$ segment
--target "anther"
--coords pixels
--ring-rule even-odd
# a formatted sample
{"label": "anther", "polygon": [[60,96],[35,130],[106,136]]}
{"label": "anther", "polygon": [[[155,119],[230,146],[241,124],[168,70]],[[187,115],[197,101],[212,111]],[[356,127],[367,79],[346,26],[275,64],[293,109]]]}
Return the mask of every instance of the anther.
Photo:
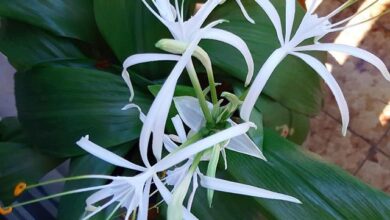
{"label": "anther", "polygon": [[21,195],[24,191],[26,189],[27,185],[25,182],[21,182],[17,184],[14,189],[14,196],[16,197]]}
{"label": "anther", "polygon": [[11,213],[13,209],[12,207],[4,207],[6,208],[0,207],[0,215],[7,215]]}

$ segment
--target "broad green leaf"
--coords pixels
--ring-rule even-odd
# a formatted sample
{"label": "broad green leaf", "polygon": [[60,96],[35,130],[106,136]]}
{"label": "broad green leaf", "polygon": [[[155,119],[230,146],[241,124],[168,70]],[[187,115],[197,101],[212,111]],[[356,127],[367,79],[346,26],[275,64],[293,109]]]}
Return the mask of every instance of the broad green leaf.
{"label": "broad green leaf", "polygon": [[25,135],[21,127],[19,120],[15,117],[7,117],[0,120],[0,142],[15,142],[24,143],[25,141]]}
{"label": "broad green leaf", "polygon": [[[121,110],[128,103],[129,91],[123,80],[120,76],[102,70],[98,70],[83,63],[76,63],[69,66],[63,66],[56,63],[52,63],[35,67],[27,72],[18,72],[15,77],[15,83],[16,99],[19,117],[32,143],[40,149],[48,153],[63,157],[78,155],[84,153],[74,143],[83,136],[89,134],[91,140],[102,146],[107,147],[119,145],[135,139],[139,136],[141,125],[139,118],[139,112],[135,109],[125,111]],[[139,105],[146,114],[152,99],[136,89],[134,102]]]}
{"label": "broad green leaf", "polygon": [[98,34],[97,28],[94,20],[93,9],[93,0],[30,0],[27,2],[24,0],[4,0],[0,2],[0,16],[13,19],[39,27],[51,32],[59,36],[73,38],[86,41],[96,41]]}
{"label": "broad green leaf", "polygon": [[[320,83],[320,79],[312,69],[303,62],[289,55],[275,70],[263,92],[267,95],[288,108],[297,112],[312,116],[319,112],[321,107],[322,93]],[[212,14],[209,20],[214,20],[222,18],[230,21],[217,26],[240,36],[247,44],[252,54],[255,64],[255,73],[256,75],[262,65],[273,51],[279,47],[275,31],[269,19],[264,12],[255,1],[249,0],[242,0],[248,12],[256,22],[256,24],[252,24],[246,21],[235,1],[229,1],[218,7]],[[247,68],[241,54],[234,48],[228,45],[214,41],[203,41],[202,46],[209,54],[214,64],[226,73],[244,82],[247,74]],[[272,0],[272,2],[278,10],[282,20],[284,22],[285,0]],[[303,17],[303,9],[297,5],[297,15],[296,21]]]}
{"label": "broad green leaf", "polygon": [[[69,176],[89,175],[93,174],[104,175],[110,175],[116,167],[92,155],[88,154],[83,156],[72,158],[70,164],[70,169]],[[75,194],[61,198],[59,206],[58,215],[58,219],[60,220],[81,219],[85,212],[85,207],[86,205],[85,200],[94,192],[87,192],[85,193]],[[109,183],[104,180],[98,179],[88,179],[90,180],[73,181],[65,184],[64,191],[72,190],[94,186],[101,185]],[[131,142],[126,144],[112,148],[112,151],[117,154],[122,156],[126,154],[132,146]],[[104,214],[108,212],[103,211],[92,219],[106,219]]]}
{"label": "broad green leaf", "polygon": [[305,140],[308,134],[310,127],[310,118],[302,114],[289,109],[277,102],[262,94],[255,106],[255,110],[260,111],[262,115],[263,119],[263,123],[264,127],[270,128],[276,131],[281,135],[294,142],[298,144],[302,144]]}
{"label": "broad green leaf", "polygon": [[228,152],[228,171],[219,170],[220,177],[235,181],[290,195],[299,199],[304,204],[296,204],[274,200],[258,199],[219,192],[215,192],[213,207],[209,209],[206,200],[206,190],[199,191],[192,210],[199,219],[289,219],[293,220],[328,219],[387,219],[390,215],[390,197],[382,192],[372,188],[334,165],[322,161],[316,156],[303,150],[298,146],[291,143],[268,129],[266,129],[265,134],[263,151],[268,161],[267,162],[232,152]]}
{"label": "broad green leaf", "polygon": [[[38,63],[62,59],[84,58],[85,57],[79,49],[68,39],[53,36],[46,31],[40,29],[35,27],[12,20],[6,19],[1,19],[0,32],[0,51],[7,56],[9,61],[17,70],[22,71],[27,69]],[[10,3],[14,1],[6,1]]]}
{"label": "broad green leaf", "polygon": [[[111,0],[94,0],[94,6],[96,21],[99,28],[104,38],[110,46],[118,58],[122,62],[129,56],[138,53],[146,53],[161,52],[154,46],[157,41],[163,38],[172,38],[172,37],[166,27],[158,20],[154,16],[144,5],[141,0],[115,0],[114,2]],[[161,78],[169,73],[173,67],[170,63],[162,62],[155,62],[137,66],[136,68],[137,72],[141,73],[148,78]],[[186,0],[184,6],[184,11],[186,14],[194,7],[194,0]],[[151,1],[148,2],[152,5]]]}

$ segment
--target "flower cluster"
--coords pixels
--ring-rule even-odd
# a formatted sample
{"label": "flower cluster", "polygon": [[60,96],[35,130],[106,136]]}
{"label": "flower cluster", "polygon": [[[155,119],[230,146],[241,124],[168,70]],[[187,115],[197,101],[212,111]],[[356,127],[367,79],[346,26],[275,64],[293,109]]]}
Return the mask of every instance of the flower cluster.
{"label": "flower cluster", "polygon": [[[90,218],[109,206],[115,205],[109,219],[120,209],[126,209],[125,220],[133,213],[140,220],[147,219],[149,207],[149,198],[156,193],[151,191],[153,186],[168,206],[167,217],[172,220],[197,219],[190,211],[198,187],[206,188],[209,206],[212,205],[214,191],[219,191],[256,197],[300,203],[297,198],[253,186],[216,178],[217,166],[221,156],[225,163],[225,169],[228,169],[225,150],[230,150],[266,161],[266,157],[246,133],[257,126],[249,120],[253,107],[272,72],[286,56],[292,55],[301,59],[315,70],[327,83],[335,96],[341,112],[343,125],[343,133],[345,134],[348,122],[348,108],[340,88],[336,81],[320,61],[304,52],[309,51],[336,51],[345,52],[370,62],[378,68],[388,81],[390,78],[389,72],[381,60],[372,54],[364,50],[343,45],[320,43],[319,40],[328,33],[348,28],[343,26],[351,17],[333,24],[328,20],[355,1],[349,1],[325,17],[318,17],[311,6],[308,10],[294,34],[293,28],[296,0],[286,0],[285,29],[275,8],[269,0],[254,0],[266,12],[275,28],[280,47],[273,52],[261,68],[243,100],[225,90],[218,99],[211,61],[207,53],[198,44],[203,39],[220,41],[235,47],[242,55],[246,62],[247,74],[245,86],[251,84],[254,68],[252,56],[245,42],[235,34],[215,27],[226,20],[217,20],[204,25],[207,18],[218,5],[223,4],[225,0],[207,0],[190,19],[184,20],[183,9],[177,0],[172,5],[170,0],[141,0],[151,13],[170,31],[173,39],[162,39],[155,45],[167,53],[156,53],[138,54],[128,57],[123,64],[122,76],[130,90],[130,103],[123,110],[135,108],[139,111],[139,118],[143,123],[139,141],[139,150],[143,165],[138,165],[123,158],[90,141],[88,136],[81,138],[77,143],[81,148],[93,155],[111,164],[138,173],[132,176],[89,175],[60,179],[28,186],[22,184],[18,186],[18,195],[24,190],[57,182],[85,179],[101,179],[108,180],[109,184],[79,189],[52,195],[36,200],[19,203],[0,210],[3,214],[14,208],[46,199],[82,192],[95,191],[86,201],[86,214],[83,219]],[[171,61],[176,63],[157,95],[146,115],[133,101],[134,93],[131,80],[127,69],[137,64],[157,61]],[[197,97],[173,97],[178,79],[186,69]],[[198,59],[206,71],[209,84],[207,90],[202,90],[192,59]],[[172,120],[176,134],[166,134],[165,129],[172,100],[178,113]],[[255,22],[248,14],[240,0],[236,0],[243,14],[249,22]],[[230,118],[238,109],[244,122],[238,124]],[[202,173],[199,163],[207,163],[207,171]],[[151,148],[154,158],[152,163],[148,156],[148,152]],[[313,44],[307,44],[307,39],[314,39]],[[210,102],[205,100],[210,92]]]}

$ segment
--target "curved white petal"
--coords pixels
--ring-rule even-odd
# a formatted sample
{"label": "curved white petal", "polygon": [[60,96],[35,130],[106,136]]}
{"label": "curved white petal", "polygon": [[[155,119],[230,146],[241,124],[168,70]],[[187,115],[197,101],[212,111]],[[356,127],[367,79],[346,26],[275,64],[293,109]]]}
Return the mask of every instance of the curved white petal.
{"label": "curved white petal", "polygon": [[214,190],[219,191],[225,192],[256,197],[270,199],[282,200],[291,202],[296,203],[301,203],[299,200],[293,197],[286,195],[274,192],[256,187],[248,185],[215,178],[204,176],[200,176],[201,181],[200,182],[203,187]]}
{"label": "curved white petal", "polygon": [[250,23],[255,24],[255,22],[249,15],[241,1],[242,0],[236,0],[236,1],[240,8],[244,16]]}
{"label": "curved white petal", "polygon": [[83,137],[78,141],[76,142],[78,146],[79,146],[86,151],[91,154],[107,162],[117,166],[130,169],[140,171],[142,171],[147,170],[143,167],[126,160],[123,158],[102,147],[99,146],[89,140],[89,136],[88,135],[84,137]]}
{"label": "curved white petal", "polygon": [[383,61],[373,54],[365,50],[358,48],[346,45],[337,44],[329,43],[319,43],[321,44],[317,44],[306,46],[297,47],[294,51],[335,51],[352,55],[365,61],[370,63],[376,67],[382,74],[385,78],[386,80],[390,81],[390,74],[386,66],[383,62]]}
{"label": "curved white petal", "polygon": [[121,109],[122,110],[128,110],[134,108],[136,108],[139,112],[139,118],[141,121],[142,122],[146,121],[145,120],[145,116],[146,118],[145,114],[144,114],[139,106],[133,103],[129,103],[131,104],[128,104]]}
{"label": "curved white petal", "polygon": [[188,199],[187,208],[190,212],[191,211],[192,205],[195,195],[196,192],[199,185],[198,182],[198,175],[196,171],[193,175],[192,186],[192,191]]}
{"label": "curved white petal", "polygon": [[347,103],[341,89],[338,84],[337,82],[332,75],[326,68],[322,63],[313,57],[305,54],[295,52],[291,53],[291,54],[298,57],[308,64],[310,66],[322,77],[329,87],[334,95],[340,110],[342,122],[342,132],[345,137],[346,134],[349,121],[349,112],[348,108]]}
{"label": "curved white petal", "polygon": [[178,148],[177,144],[174,143],[168,135],[164,135],[163,142],[165,147],[168,152],[172,152],[176,150]]}
{"label": "curved white petal", "polygon": [[244,121],[249,121],[250,115],[257,100],[271,75],[277,66],[284,58],[287,54],[286,50],[280,49],[276,49],[270,56],[263,65],[260,70],[250,88],[247,94],[240,111],[240,116]]}
{"label": "curved white petal", "polygon": [[130,67],[137,64],[156,61],[176,61],[180,59],[180,56],[168,54],[150,53],[148,54],[139,54],[133,55],[129,57],[124,61],[123,66],[122,77],[126,83],[129,88],[130,92],[130,99],[129,97],[130,102],[133,100],[134,96],[134,90],[131,81],[130,76],[127,70]]}
{"label": "curved white petal", "polygon": [[[181,118],[184,122],[191,130],[198,131],[205,123],[205,119],[202,111],[200,107],[199,101],[197,98],[189,96],[179,96],[181,97],[177,97],[173,98],[175,106]],[[212,108],[212,104],[208,102],[208,105],[210,109]]]}
{"label": "curved white petal", "polygon": [[168,1],[170,0],[155,0],[155,3],[161,17],[167,20],[172,22],[175,21],[177,14],[176,16],[176,11],[172,4]]}
{"label": "curved white petal", "polygon": [[250,82],[253,76],[254,68],[254,64],[252,56],[250,51],[246,43],[238,36],[230,32],[221,29],[215,28],[211,28],[210,30],[206,32],[203,38],[208,39],[210,39],[220,41],[230,45],[236,48],[243,56],[247,65],[248,71],[245,83],[246,87]]}
{"label": "curved white petal", "polygon": [[137,216],[137,220],[147,220],[149,208],[149,198],[151,183],[152,179],[149,179],[146,183],[145,187],[144,188],[143,195],[142,195],[139,207],[138,215]]}
{"label": "curved white petal", "polygon": [[184,143],[187,139],[187,135],[182,121],[179,115],[177,115],[171,119],[176,131],[176,132],[178,135],[181,143]]}
{"label": "curved white petal", "polygon": [[285,43],[288,43],[290,40],[292,30],[294,22],[296,4],[295,0],[286,0],[286,21],[285,38]]}
{"label": "curved white petal", "polygon": [[[266,161],[266,159],[262,152],[250,138],[247,134],[243,134],[242,135],[232,138],[228,144],[227,144],[226,148],[234,151],[261,159]],[[230,123],[234,125],[235,124],[233,121],[229,120]]]}
{"label": "curved white petal", "polygon": [[210,14],[218,5],[221,1],[222,0],[209,0],[207,1],[206,1],[196,13],[196,14],[189,19],[186,23],[186,27],[191,28],[185,31],[189,32],[187,33],[192,33],[191,30],[195,30],[200,29],[202,25],[207,18]]}
{"label": "curved white petal", "polygon": [[143,63],[158,61],[178,61],[180,58],[180,56],[171,54],[155,53],[147,53],[143,54],[136,54],[128,57],[123,63],[123,68],[126,69],[132,66]]}
{"label": "curved white petal", "polygon": [[157,160],[161,159],[162,148],[164,132],[166,121],[173,96],[177,81],[189,61],[201,38],[202,30],[190,44],[175,66],[163,85],[156,97],[150,108],[141,131],[140,140],[140,151],[142,159],[146,166],[150,166],[147,156],[148,147],[151,134],[153,131],[153,140],[152,145],[153,153]]}
{"label": "curved white petal", "polygon": [[[170,203],[172,199],[172,195],[170,191],[164,185],[156,174],[154,174],[153,179],[154,182],[160,194],[166,203],[168,204]],[[197,218],[190,213],[187,209],[184,209],[184,219],[187,220],[197,220]]]}
{"label": "curved white petal", "polygon": [[254,123],[248,122],[240,124],[231,127],[209,136],[194,143],[189,145],[184,148],[172,153],[168,155],[153,166],[156,172],[160,172],[166,170],[175,165],[185,160],[190,158],[194,155],[219,143],[240,135],[246,133],[251,127],[255,127]]}
{"label": "curved white petal", "polygon": [[282,28],[280,17],[277,11],[270,1],[268,0],[255,0],[264,11],[270,19],[275,28],[280,45],[282,45],[284,44]]}

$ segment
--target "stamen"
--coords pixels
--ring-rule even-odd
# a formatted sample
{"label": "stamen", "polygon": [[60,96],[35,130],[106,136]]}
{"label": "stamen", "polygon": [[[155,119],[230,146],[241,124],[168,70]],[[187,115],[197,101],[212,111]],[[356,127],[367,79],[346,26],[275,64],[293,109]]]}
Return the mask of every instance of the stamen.
{"label": "stamen", "polygon": [[379,1],[380,0],[376,0],[363,9],[357,12],[353,15],[349,17],[331,25],[331,27],[335,27],[343,24],[349,21],[358,15],[359,15],[364,12]]}
{"label": "stamen", "polygon": [[3,215],[4,216],[9,214],[12,213],[13,209],[12,207],[0,207],[0,215]]}
{"label": "stamen", "polygon": [[388,13],[390,13],[390,9],[388,10],[383,12],[376,16],[374,16],[363,21],[357,23],[342,27],[336,28],[331,29],[330,32],[335,32],[342,31],[342,30],[357,26],[370,21],[378,18],[379,17],[380,17]]}
{"label": "stamen", "polygon": [[24,192],[27,187],[27,184],[25,182],[21,182],[17,184],[14,189],[14,195],[15,197],[19,196]]}

